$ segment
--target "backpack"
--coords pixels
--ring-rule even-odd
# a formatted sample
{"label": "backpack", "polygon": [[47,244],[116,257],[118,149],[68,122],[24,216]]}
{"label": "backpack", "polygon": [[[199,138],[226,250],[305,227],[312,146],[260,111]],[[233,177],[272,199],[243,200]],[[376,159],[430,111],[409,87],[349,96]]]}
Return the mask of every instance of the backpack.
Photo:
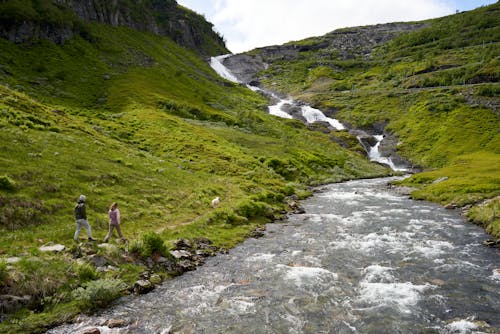
{"label": "backpack", "polygon": [[79,203],[75,206],[74,211],[75,219],[84,219],[86,218],[86,214],[85,205],[84,203]]}

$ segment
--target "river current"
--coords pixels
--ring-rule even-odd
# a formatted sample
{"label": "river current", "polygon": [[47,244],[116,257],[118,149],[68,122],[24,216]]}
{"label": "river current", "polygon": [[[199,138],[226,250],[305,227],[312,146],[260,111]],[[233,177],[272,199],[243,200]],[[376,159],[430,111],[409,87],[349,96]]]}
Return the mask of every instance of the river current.
{"label": "river current", "polygon": [[53,329],[50,333],[73,333],[89,325],[98,325],[111,318],[125,319],[130,326],[119,329],[110,329],[104,326],[98,327],[102,333],[413,333],[498,333],[500,326],[500,265],[498,249],[485,248],[481,242],[488,237],[480,227],[466,223],[459,213],[428,202],[410,200],[389,190],[386,185],[390,179],[373,179],[334,184],[319,188],[315,195],[301,203],[307,213],[291,215],[284,222],[268,224],[263,238],[247,240],[229,252],[209,259],[201,268],[165,282],[148,295],[123,297],[110,309],[96,316],[83,319],[81,323]]}

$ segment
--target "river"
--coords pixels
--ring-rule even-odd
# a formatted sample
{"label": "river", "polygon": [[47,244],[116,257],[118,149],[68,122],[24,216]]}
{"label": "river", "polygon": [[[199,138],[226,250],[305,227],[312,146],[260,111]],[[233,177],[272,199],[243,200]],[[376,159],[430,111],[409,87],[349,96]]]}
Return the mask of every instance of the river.
{"label": "river", "polygon": [[249,239],[230,251],[209,259],[203,267],[166,282],[149,294],[122,298],[115,306],[96,316],[82,319],[81,323],[52,329],[50,333],[74,333],[89,325],[96,326],[111,318],[125,319],[129,326],[119,329],[100,326],[101,333],[388,333],[497,333],[500,326],[500,271],[499,250],[483,246],[482,241],[488,237],[480,227],[466,223],[457,211],[444,209],[438,205],[409,199],[394,192],[386,187],[391,178],[353,181],[319,187],[315,195],[301,203],[307,213],[291,215],[283,222],[268,224],[264,237],[257,239]]}

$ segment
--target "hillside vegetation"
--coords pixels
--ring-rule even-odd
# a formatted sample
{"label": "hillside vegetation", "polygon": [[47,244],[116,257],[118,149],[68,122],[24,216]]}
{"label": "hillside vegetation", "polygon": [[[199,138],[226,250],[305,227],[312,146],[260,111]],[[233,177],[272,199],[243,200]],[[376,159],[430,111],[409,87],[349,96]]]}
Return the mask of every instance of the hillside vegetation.
{"label": "hillside vegetation", "polygon": [[469,219],[482,225],[496,238],[500,237],[499,199],[500,191],[500,122],[499,118],[500,68],[500,3],[475,10],[424,22],[340,29],[327,35],[290,43],[282,46],[258,49],[247,54],[268,64],[267,69],[255,74],[255,79],[268,88],[280,91],[309,102],[353,127],[377,131],[382,127],[385,134],[396,136],[398,153],[425,171],[404,180],[402,184],[418,188],[413,194],[414,198],[432,200],[451,207],[473,207],[468,214]]}
{"label": "hillside vegetation", "polygon": [[[80,312],[92,311],[119,296],[143,274],[156,270],[163,279],[171,274],[154,266],[155,261],[169,256],[167,251],[178,238],[209,238],[218,248],[230,248],[248,236],[257,227],[279,217],[288,209],[287,198],[308,196],[308,186],[356,178],[382,176],[391,173],[387,169],[369,162],[362,155],[344,150],[327,134],[310,131],[299,121],[275,118],[266,113],[267,101],[257,93],[221,79],[196,52],[180,46],[169,38],[125,27],[85,23],[86,36],[76,35],[59,45],[45,39],[17,44],[0,37],[0,253],[4,261],[0,261],[0,294],[20,299],[31,296],[16,313],[2,315],[1,333],[43,332],[48,327],[71,319]],[[87,195],[87,211],[94,238],[102,240],[107,232],[107,209],[112,202],[118,202],[122,215],[122,229],[129,243],[122,244],[112,241],[113,247],[99,247],[94,243],[76,243],[72,240],[74,229],[73,207],[80,193]],[[110,265],[105,271],[97,271],[85,254],[103,256]],[[41,252],[38,247],[51,243],[64,244],[67,250],[57,254]],[[210,208],[210,201],[216,196],[221,197],[221,205],[216,209]]]}

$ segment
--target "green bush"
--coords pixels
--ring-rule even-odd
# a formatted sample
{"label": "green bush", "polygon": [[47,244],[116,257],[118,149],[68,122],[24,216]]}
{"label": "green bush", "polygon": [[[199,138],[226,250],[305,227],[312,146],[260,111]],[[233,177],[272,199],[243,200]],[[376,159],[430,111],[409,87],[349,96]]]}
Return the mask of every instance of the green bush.
{"label": "green bush", "polygon": [[251,200],[247,200],[242,202],[241,202],[238,206],[235,211],[238,215],[243,217],[250,218],[260,216],[265,216],[268,210],[267,210],[269,206],[266,203],[253,201]]}
{"label": "green bush", "polygon": [[142,236],[142,243],[140,252],[143,257],[147,257],[155,254],[165,256],[167,251],[167,249],[162,238],[156,233],[151,232]]}
{"label": "green bush", "polygon": [[5,175],[1,175],[0,178],[0,190],[9,190],[7,191],[13,190],[16,188],[16,184],[9,176]]}
{"label": "green bush", "polygon": [[114,300],[122,295],[127,286],[123,281],[116,279],[98,279],[100,280],[91,281],[83,284],[83,286],[74,291],[72,295],[75,300],[82,302],[83,306],[88,309],[102,308],[110,304]]}
{"label": "green bush", "polygon": [[237,214],[233,211],[228,209],[219,209],[212,213],[212,214],[208,219],[208,223],[228,224],[233,225],[240,225],[244,224],[248,222],[247,218],[241,216]]}
{"label": "green bush", "polygon": [[493,85],[485,85],[478,88],[477,94],[481,96],[492,97],[499,96],[500,94],[500,85],[495,85],[491,84]]}
{"label": "green bush", "polygon": [[85,282],[89,281],[94,280],[98,277],[98,273],[92,265],[87,263],[85,263],[81,265],[78,265],[76,269],[76,273],[80,282]]}

